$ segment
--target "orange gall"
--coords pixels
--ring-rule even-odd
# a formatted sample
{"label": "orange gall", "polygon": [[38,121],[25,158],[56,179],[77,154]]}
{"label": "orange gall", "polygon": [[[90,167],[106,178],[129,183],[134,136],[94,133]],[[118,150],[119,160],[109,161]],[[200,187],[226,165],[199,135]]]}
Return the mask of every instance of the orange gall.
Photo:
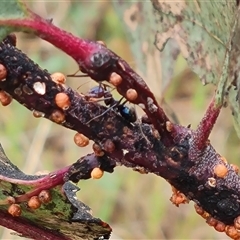
{"label": "orange gall", "polygon": [[52,199],[51,195],[49,190],[43,190],[39,193],[38,197],[40,202],[44,204],[45,204],[49,203]]}
{"label": "orange gall", "polygon": [[0,90],[0,101],[2,105],[2,106],[6,106],[10,104],[12,102],[12,98],[9,94],[2,90]]}
{"label": "orange gall", "polygon": [[234,221],[234,227],[238,230],[240,230],[240,216],[239,216],[235,218]]}
{"label": "orange gall", "polygon": [[8,209],[8,213],[12,215],[14,217],[19,217],[21,214],[22,213],[21,208],[19,204],[11,204]]}
{"label": "orange gall", "polygon": [[206,223],[210,226],[214,226],[213,227],[217,225],[218,221],[214,218],[210,216],[206,219]]}
{"label": "orange gall", "polygon": [[227,167],[223,164],[217,164],[214,168],[214,173],[217,177],[222,178],[223,178],[227,175],[228,171]]}
{"label": "orange gall", "polygon": [[0,64],[0,81],[5,80],[5,79],[7,75],[7,70],[4,65]]}
{"label": "orange gall", "polygon": [[236,230],[234,226],[227,225],[225,228],[225,231],[228,236],[233,239],[239,239],[239,234],[237,230]]}
{"label": "orange gall", "polygon": [[51,77],[52,81],[53,81],[58,84],[65,84],[66,82],[66,78],[64,74],[59,72],[57,72],[52,74],[51,73]]}
{"label": "orange gall", "polygon": [[205,211],[204,212],[203,208],[196,204],[194,204],[194,206],[196,213],[202,216],[203,215]]}
{"label": "orange gall", "polygon": [[238,174],[239,172],[239,167],[238,166],[234,164],[230,164],[230,165],[234,171]]}
{"label": "orange gall", "polygon": [[126,97],[129,101],[133,101],[137,99],[138,95],[135,89],[128,89],[126,93]]}
{"label": "orange gall", "polygon": [[28,207],[32,209],[36,209],[40,208],[41,204],[40,200],[39,200],[38,196],[33,196],[29,199],[28,203]]}
{"label": "orange gall", "polygon": [[84,135],[80,133],[76,133],[74,137],[74,141],[76,145],[80,147],[84,147],[88,145],[89,143],[89,138],[88,138]]}
{"label": "orange gall", "polygon": [[109,81],[112,85],[117,86],[120,84],[121,84],[122,80],[122,77],[118,74],[114,72],[112,72],[110,76],[110,77]]}
{"label": "orange gall", "polygon": [[15,198],[11,196],[8,196],[6,199],[8,204],[14,204],[15,202]]}
{"label": "orange gall", "polygon": [[64,122],[65,120],[65,114],[60,110],[54,110],[50,116],[50,119],[54,122],[60,124]]}
{"label": "orange gall", "polygon": [[94,179],[100,179],[102,177],[104,173],[100,168],[97,167],[93,169],[91,173],[91,177]]}
{"label": "orange gall", "polygon": [[58,107],[64,110],[66,110],[70,107],[71,103],[69,97],[66,93],[61,92],[61,93],[56,94],[55,98],[55,102]]}
{"label": "orange gall", "polygon": [[216,231],[220,232],[224,232],[225,230],[226,225],[223,223],[219,221],[218,222],[214,227]]}

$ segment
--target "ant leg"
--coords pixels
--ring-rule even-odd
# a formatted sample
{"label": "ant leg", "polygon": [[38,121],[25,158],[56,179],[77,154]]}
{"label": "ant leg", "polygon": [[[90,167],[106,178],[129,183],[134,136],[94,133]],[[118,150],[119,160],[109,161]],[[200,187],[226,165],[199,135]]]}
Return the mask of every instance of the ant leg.
{"label": "ant leg", "polygon": [[78,69],[75,73],[67,75],[67,77],[87,77],[90,75],[84,74],[77,75],[77,73],[81,70]]}
{"label": "ant leg", "polygon": [[[100,102],[110,100],[113,98],[109,97],[108,97],[100,99],[92,97],[90,97],[89,100],[91,102]],[[106,105],[107,105],[107,104],[106,103]],[[108,105],[109,105],[109,104],[108,103]]]}
{"label": "ant leg", "polygon": [[109,99],[114,101],[111,101],[111,103],[105,105],[109,105],[109,108],[101,114],[93,118],[85,124],[88,124],[94,120],[100,117],[104,116],[104,114],[105,114],[109,111],[114,109],[114,108],[118,107],[120,103],[124,97],[121,97],[121,99],[117,101],[113,99],[112,95],[108,97],[110,98]]}
{"label": "ant leg", "polygon": [[89,75],[85,74],[76,75],[72,74],[66,76],[69,77],[89,77]]}
{"label": "ant leg", "polygon": [[135,121],[137,125],[138,124],[141,134],[148,144],[150,144],[150,142],[146,135],[144,133],[142,127],[142,122],[143,124],[142,118],[137,118],[136,107],[136,105],[134,105],[134,109],[135,119],[134,123]]}
{"label": "ant leg", "polygon": [[150,144],[151,143],[144,133],[142,127],[142,123],[141,118],[138,118],[136,122],[139,126],[139,127],[141,134],[148,144]]}
{"label": "ant leg", "polygon": [[115,103],[115,104],[111,106],[105,111],[101,114],[93,118],[86,123],[87,124],[88,124],[94,120],[105,115],[105,114],[111,110],[115,107],[117,106],[118,102]]}
{"label": "ant leg", "polygon": [[78,87],[77,86],[77,90],[78,90],[84,85],[90,82],[91,81],[88,81],[82,84]]}

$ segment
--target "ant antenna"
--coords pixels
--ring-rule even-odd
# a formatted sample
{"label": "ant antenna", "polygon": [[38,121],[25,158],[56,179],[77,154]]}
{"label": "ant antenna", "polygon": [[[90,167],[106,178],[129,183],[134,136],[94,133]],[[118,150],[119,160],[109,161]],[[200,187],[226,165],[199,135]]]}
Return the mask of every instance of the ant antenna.
{"label": "ant antenna", "polygon": [[67,77],[88,77],[88,75],[87,74],[83,74],[77,75],[78,72],[80,72],[79,68],[75,73],[67,75]]}
{"label": "ant antenna", "polygon": [[85,74],[76,75],[72,74],[73,75],[67,75],[67,77],[89,77],[89,75]]}
{"label": "ant antenna", "polygon": [[117,101],[112,105],[105,111],[101,114],[93,118],[86,123],[87,124],[88,124],[94,120],[105,115],[106,113],[113,109],[120,104],[120,103],[124,97],[120,97],[122,98],[118,101]]}
{"label": "ant antenna", "polygon": [[77,90],[79,90],[79,88],[80,88],[84,85],[90,82],[91,81],[88,81],[78,86]]}
{"label": "ant antenna", "polygon": [[138,118],[136,122],[139,126],[139,127],[141,134],[148,144],[150,144],[151,143],[144,133],[143,134],[142,123],[141,118]]}
{"label": "ant antenna", "polygon": [[109,93],[110,92],[111,92],[115,90],[117,88],[115,87],[112,85],[111,86],[108,82],[106,83],[99,83],[100,86],[101,84],[105,87],[111,88],[110,89]]}
{"label": "ant antenna", "polygon": [[103,116],[108,112],[118,105],[118,102],[117,102],[114,104],[101,114],[93,118],[86,123],[87,124],[88,124],[94,120],[98,118]]}

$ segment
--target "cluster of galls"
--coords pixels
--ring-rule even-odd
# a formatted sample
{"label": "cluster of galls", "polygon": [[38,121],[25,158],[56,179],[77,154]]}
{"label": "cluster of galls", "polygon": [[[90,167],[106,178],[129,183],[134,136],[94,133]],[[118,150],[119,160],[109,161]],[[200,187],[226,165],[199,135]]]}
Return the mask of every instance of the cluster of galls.
{"label": "cluster of galls", "polygon": [[[240,216],[236,217],[234,220],[234,225],[227,225],[220,221],[214,218],[207,212],[201,207],[199,205],[195,204],[194,206],[197,213],[205,219],[206,219],[207,224],[208,224],[216,229],[214,230],[221,232],[225,232],[230,238],[235,239],[240,239]],[[220,156],[222,163],[216,165],[213,170],[214,176],[208,179],[208,180],[207,184],[211,187],[216,187],[217,182],[217,178],[224,178],[227,176],[228,172],[228,168],[226,167],[227,161],[224,157]],[[179,204],[184,204],[189,202],[189,199],[182,193],[173,187],[172,188],[173,193],[171,198],[170,199],[173,204],[177,206],[181,205]],[[237,173],[239,172],[239,168],[235,165],[231,164],[232,169]]]}
{"label": "cluster of galls", "polygon": [[[200,206],[196,204],[194,206],[197,213],[205,219],[206,219],[207,224],[208,224],[216,229],[214,230],[221,232],[225,232],[230,238],[235,239],[240,239],[240,216],[239,216],[234,219],[234,224],[232,225],[228,225],[218,220],[213,217]],[[219,156],[220,161],[221,160],[218,164],[214,166],[213,171],[213,176],[208,178],[206,183],[209,187],[214,188],[217,186],[217,180],[219,179],[223,179],[228,176],[228,172],[229,170],[227,166],[228,164],[227,160],[223,156]],[[189,199],[181,192],[172,186],[172,189],[173,193],[170,199],[171,202],[178,207],[180,204],[184,204],[189,203]],[[170,121],[166,121],[166,128],[168,132],[172,132],[173,130],[173,125]],[[230,168],[236,172],[238,175],[239,171],[239,167],[233,164],[230,164]]]}
{"label": "cluster of galls", "polygon": [[[234,225],[226,225],[223,223],[212,217],[205,211],[200,207],[197,205],[195,205],[195,209],[197,213],[203,217],[210,226],[214,227],[217,231],[221,232],[225,232],[227,235],[233,239],[240,239],[240,216],[236,217],[234,220]],[[228,170],[226,166],[227,162],[225,158],[221,156],[222,164],[217,164],[214,168],[214,177],[208,179],[208,183],[211,187],[215,187],[216,185],[216,178],[224,178],[228,175]],[[236,165],[232,164],[230,165],[237,174],[239,170],[239,169]]]}
{"label": "cluster of galls", "polygon": [[[52,198],[49,190],[43,190],[37,195],[39,196],[32,196],[27,202],[27,207],[30,209],[35,210],[41,207],[42,204],[49,204],[47,203],[51,202]],[[20,203],[16,202],[16,198],[12,197],[13,196],[9,196],[0,204],[10,204],[10,206],[8,208],[8,213],[12,215],[13,217],[17,217],[21,216],[22,212],[21,208]]]}
{"label": "cluster of galls", "polygon": [[225,232],[230,238],[235,239],[240,239],[240,216],[236,217],[234,221],[234,225],[227,225],[216,219],[210,216],[210,214],[205,211],[199,206],[196,203],[194,206],[197,213],[205,219],[208,225],[214,227],[216,231],[223,232]]}

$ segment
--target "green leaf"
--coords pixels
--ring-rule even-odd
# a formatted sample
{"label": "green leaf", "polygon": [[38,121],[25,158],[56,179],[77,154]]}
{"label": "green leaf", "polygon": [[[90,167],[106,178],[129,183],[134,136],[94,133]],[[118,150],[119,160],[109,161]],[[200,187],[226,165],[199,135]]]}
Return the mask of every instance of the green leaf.
{"label": "green leaf", "polygon": [[23,18],[27,16],[28,14],[24,3],[16,0],[12,0],[10,1],[6,1],[3,3],[2,3],[0,11],[0,17],[4,19],[21,18]]}
{"label": "green leaf", "polygon": [[159,2],[152,0],[155,10],[155,18],[158,23],[158,27],[155,35],[158,49],[162,50],[168,39],[171,38],[175,39],[180,49],[182,54],[187,61],[189,65],[198,75],[204,84],[207,83],[217,83],[221,75],[225,57],[231,35],[231,31],[234,25],[235,19],[236,5],[235,1],[204,1],[204,3],[200,1],[187,1],[171,2],[161,1]]}
{"label": "green leaf", "polygon": [[[26,7],[25,4],[19,1],[15,0],[10,0],[12,1],[1,1],[0,4],[0,21],[6,20],[17,19],[23,19],[29,16],[29,12],[28,12]],[[13,28],[11,27],[5,26],[2,24],[1,23],[0,32],[0,41],[2,41],[7,35],[13,31]]]}

